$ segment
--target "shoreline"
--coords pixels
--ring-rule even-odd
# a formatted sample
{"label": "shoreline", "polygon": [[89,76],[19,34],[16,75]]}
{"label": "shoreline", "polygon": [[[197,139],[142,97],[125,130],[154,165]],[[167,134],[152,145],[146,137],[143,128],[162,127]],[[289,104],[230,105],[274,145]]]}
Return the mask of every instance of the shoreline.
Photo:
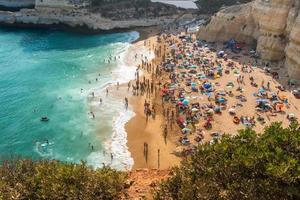
{"label": "shoreline", "polygon": [[[137,96],[132,94],[132,87],[128,88],[128,82],[120,82],[119,88],[116,86],[118,79],[116,79],[116,82],[107,87],[109,94],[114,98],[119,99],[120,102],[124,102],[124,98],[128,98],[129,102],[129,107],[127,112],[132,112],[134,113],[127,122],[123,125],[125,137],[122,133],[119,137],[123,137],[126,141],[126,151],[128,151],[130,156],[133,160],[133,166],[129,165],[126,169],[130,171],[143,168],[165,170],[175,166],[179,165],[181,159],[173,154],[173,153],[176,148],[175,142],[168,136],[165,141],[163,134],[164,118],[162,114],[162,110],[161,105],[159,105],[160,98],[156,98],[160,95],[151,96],[151,98],[147,98],[146,95],[141,95]],[[142,65],[142,59],[140,55],[147,56],[149,62],[158,64],[162,60],[154,54],[154,50],[158,44],[156,42],[156,37],[160,32],[160,28],[154,29],[147,28],[142,30],[142,34],[139,30],[140,37],[129,46],[124,55],[123,63],[122,64],[129,68],[134,69],[130,73],[134,73],[138,66]],[[147,123],[144,113],[144,104],[145,100],[150,101],[156,106],[157,113],[154,121],[151,117]],[[140,81],[144,76],[150,78],[151,74],[145,70],[139,69]],[[147,161],[146,159],[143,150],[145,142],[148,145]],[[144,45],[145,40],[147,44],[150,40],[152,48]],[[130,80],[131,85],[135,84],[136,78]],[[134,59],[135,55],[139,55],[137,59]],[[160,152],[159,155],[159,162],[158,159],[158,148]],[[113,133],[110,143],[113,142]],[[122,73],[121,69],[118,73]],[[120,69],[121,65],[116,70]]]}
{"label": "shoreline", "polygon": [[161,25],[141,26],[132,27],[124,28],[115,28],[107,30],[97,29],[92,29],[85,25],[70,26],[70,25],[65,24],[61,23],[57,24],[40,24],[26,23],[28,24],[22,23],[16,23],[12,24],[0,22],[0,24],[1,28],[14,29],[36,29],[53,30],[57,30],[66,32],[70,32],[89,35],[103,34],[122,33],[128,32],[135,31],[140,33],[140,37],[134,42],[140,41],[145,39],[151,34],[150,31],[144,30],[147,29],[152,30],[156,30],[160,29]]}
{"label": "shoreline", "polygon": [[[155,120],[151,119],[147,122],[144,113],[144,104],[145,100],[150,101],[154,104],[157,110],[159,111],[162,109],[157,101],[159,101],[158,95],[155,97],[146,98],[144,95],[136,96],[131,94],[129,99],[129,103],[132,109],[135,114],[125,125],[125,129],[127,134],[127,145],[134,161],[134,164],[132,170],[143,168],[154,169],[168,169],[175,166],[179,165],[180,161],[180,158],[174,155],[173,152],[176,148],[175,143],[168,137],[165,143],[163,135],[163,130],[164,118],[161,112],[156,113]],[[131,51],[131,54],[138,53],[138,50],[145,48],[152,52],[155,50],[148,46],[144,46],[144,42],[148,43],[149,41],[154,49],[158,45],[156,42],[156,37],[152,36],[151,34],[147,36],[147,32],[144,37],[149,39],[141,39],[134,43],[129,52]],[[146,159],[143,150],[145,142],[148,144],[148,150],[147,161]],[[143,74],[139,75],[141,80],[143,76],[150,78],[150,74],[145,70],[141,70]],[[160,62],[160,58],[155,55],[151,62],[157,64]],[[158,156],[158,150],[160,151]]]}
{"label": "shoreline", "polygon": [[[141,168],[156,169],[167,169],[177,165],[181,159],[172,155],[181,149],[182,153],[186,153],[192,150],[192,146],[208,142],[212,142],[216,134],[220,137],[221,135],[226,134],[234,135],[238,133],[238,130],[245,128],[246,124],[241,121],[238,125],[233,121],[229,111],[224,110],[233,108],[237,116],[241,116],[241,120],[250,116],[256,121],[252,129],[258,132],[263,130],[264,126],[276,121],[281,121],[284,126],[288,126],[290,121],[286,116],[292,114],[298,117],[299,111],[296,105],[298,100],[287,90],[281,91],[277,88],[282,85],[282,81],[285,77],[286,73],[284,69],[280,70],[276,70],[281,78],[278,80],[270,76],[263,68],[260,62],[256,66],[253,60],[250,56],[243,55],[238,57],[233,53],[227,51],[229,60],[218,58],[214,52],[205,47],[198,47],[197,57],[204,56],[213,60],[212,62],[220,63],[229,72],[208,80],[216,88],[214,93],[225,90],[228,97],[226,105],[219,113],[213,114],[212,124],[212,128],[206,128],[205,125],[207,118],[202,117],[193,128],[190,124],[186,129],[196,133],[185,136],[189,142],[189,146],[185,146],[182,141],[183,134],[177,134],[183,131],[179,127],[171,128],[166,140],[166,144],[164,143],[163,130],[167,122],[162,113],[162,110],[174,109],[175,106],[170,104],[162,105],[158,94],[156,98],[147,98],[143,95],[139,96],[131,96],[130,102],[136,115],[126,124],[125,128],[127,133],[128,143],[128,147],[134,161],[134,165],[133,170]],[[254,95],[260,87],[251,85],[251,77],[254,76],[256,83],[262,83],[262,87],[266,88],[263,83],[268,82],[270,88],[270,92],[279,95],[280,100],[288,98],[288,104],[283,112],[277,112],[276,108],[269,113],[260,113],[257,109],[257,96]],[[206,111],[204,106],[208,106],[212,105],[212,101],[203,93],[190,91],[190,88],[184,84],[184,77],[179,80],[179,86],[186,91],[187,97],[192,103],[201,103],[203,112],[202,116]],[[161,48],[156,41],[156,37],[151,37],[145,41],[145,45],[143,40],[136,43],[134,48],[138,48],[147,47],[153,51]],[[144,105],[145,99],[151,105],[155,105],[157,115],[155,121],[150,118],[147,124],[144,112]],[[154,78],[154,72],[150,70],[150,74],[145,71],[140,80],[144,76],[148,79],[153,79],[156,86],[158,80],[163,83],[170,83],[169,73],[163,74],[159,78]],[[149,157],[147,162],[143,151],[143,145],[146,141],[149,146]],[[155,59],[148,63],[152,63],[154,67],[160,65],[164,61],[157,56]],[[233,83],[241,88],[241,90],[234,90],[226,88],[229,83]],[[179,46],[183,44],[176,35],[175,37],[170,37],[169,41],[176,40],[175,44]],[[192,52],[193,40],[188,47],[184,47],[186,52]],[[187,69],[176,69],[174,73],[189,72]],[[193,78],[196,84],[204,83],[202,79]],[[160,149],[160,167],[158,164],[158,149]],[[243,76],[243,83],[241,84],[237,78]],[[218,43],[216,49],[222,49],[222,45]],[[238,100],[241,95],[247,100]],[[200,65],[196,61],[192,60],[192,64]],[[170,53],[165,50],[161,55]],[[228,63],[233,63],[233,67],[229,67]],[[245,71],[245,66],[249,68]],[[196,112],[201,112],[198,108]],[[264,122],[258,120],[262,118]],[[163,46],[168,43],[162,43]]]}

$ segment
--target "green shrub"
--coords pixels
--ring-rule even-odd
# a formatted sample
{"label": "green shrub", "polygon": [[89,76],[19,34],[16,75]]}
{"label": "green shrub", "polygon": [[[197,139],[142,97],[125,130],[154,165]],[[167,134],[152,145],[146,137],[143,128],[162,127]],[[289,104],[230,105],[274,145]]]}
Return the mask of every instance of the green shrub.
{"label": "green shrub", "polygon": [[197,0],[196,3],[202,13],[213,13],[218,12],[221,7],[224,6],[229,6],[234,5],[238,3],[247,3],[252,1],[254,0]]}
{"label": "green shrub", "polygon": [[212,145],[206,144],[198,147],[195,154],[185,160],[179,168],[173,169],[171,177],[160,185],[154,194],[155,199],[173,199],[188,200],[192,199],[215,200],[223,199],[234,200],[242,200],[246,199],[253,200],[287,200],[300,199],[300,130],[298,124],[293,124],[288,128],[283,128],[280,123],[275,123],[270,126],[265,128],[264,134],[258,134],[249,129],[240,131],[238,135],[234,137],[225,136],[218,142]]}
{"label": "green shrub", "polygon": [[71,199],[94,200],[101,199],[99,200],[119,199],[120,195],[124,192],[124,185],[127,174],[108,168],[99,169],[95,170],[89,167],[85,163],[79,164],[68,164],[57,161],[34,161],[27,159],[22,160],[4,161],[0,168],[0,199],[6,200],[15,199],[29,199],[36,200],[43,199],[48,200]]}

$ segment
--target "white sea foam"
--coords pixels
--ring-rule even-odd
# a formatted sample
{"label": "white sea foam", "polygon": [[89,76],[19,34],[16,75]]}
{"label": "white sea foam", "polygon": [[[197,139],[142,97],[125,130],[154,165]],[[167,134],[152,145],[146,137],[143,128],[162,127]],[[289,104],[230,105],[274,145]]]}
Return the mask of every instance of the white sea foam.
{"label": "white sea foam", "polygon": [[[127,134],[125,129],[125,125],[135,114],[130,107],[125,111],[123,101],[118,100],[109,102],[109,106],[105,104],[105,98],[104,103],[99,111],[103,117],[110,111],[113,117],[112,122],[112,133],[110,138],[105,142],[104,146],[105,150],[101,152],[93,152],[88,156],[87,161],[89,164],[95,167],[101,167],[104,165],[108,165],[116,169],[123,170],[129,170],[133,167],[134,161],[128,149],[127,144]],[[120,83],[120,84],[129,82],[135,78],[136,67],[141,60],[134,61],[135,54],[138,54],[138,59],[141,59],[141,55],[146,56],[148,60],[152,60],[155,56],[153,52],[144,47],[136,49],[133,48],[133,50],[130,48],[132,44],[127,45],[117,49],[117,52],[113,55],[121,58],[117,59],[116,68],[112,72],[112,78],[109,82],[104,83],[99,87],[90,89],[90,92],[95,92],[95,96],[97,100],[93,101],[89,101],[89,105],[94,108],[100,105],[98,99],[105,93],[105,89],[108,85],[113,84]],[[128,56],[132,57],[132,61],[128,62]],[[113,160],[111,160],[111,153],[113,156]],[[120,45],[119,43],[114,45]]]}

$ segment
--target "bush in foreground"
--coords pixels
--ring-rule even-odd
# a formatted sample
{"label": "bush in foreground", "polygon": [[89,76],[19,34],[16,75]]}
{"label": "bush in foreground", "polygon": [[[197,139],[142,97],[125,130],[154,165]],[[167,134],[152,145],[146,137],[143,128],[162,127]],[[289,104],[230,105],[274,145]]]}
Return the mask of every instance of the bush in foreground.
{"label": "bush in foreground", "polygon": [[168,180],[162,183],[154,195],[155,199],[174,199],[187,200],[194,199],[216,200],[220,199],[239,200],[249,199],[250,200],[289,200],[300,199],[300,130],[298,124],[293,124],[288,128],[283,128],[280,123],[275,123],[265,129],[264,134],[258,134],[251,130],[243,130],[235,137],[224,136],[220,141],[212,145],[207,144],[199,146],[195,154],[182,163],[182,166],[173,170],[172,175]]}
{"label": "bush in foreground", "polygon": [[41,199],[54,200],[64,199],[101,200],[119,199],[124,190],[124,185],[127,174],[108,168],[94,170],[83,163],[81,164],[68,164],[56,161],[34,161],[26,159],[27,160],[16,160],[3,162],[0,168],[0,199],[10,200],[11,199],[31,199],[37,200]]}

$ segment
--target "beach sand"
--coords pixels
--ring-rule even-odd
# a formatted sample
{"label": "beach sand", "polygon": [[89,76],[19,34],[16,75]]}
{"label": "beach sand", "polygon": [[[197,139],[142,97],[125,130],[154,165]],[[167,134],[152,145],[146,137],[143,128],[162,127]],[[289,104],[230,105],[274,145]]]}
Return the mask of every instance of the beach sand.
{"label": "beach sand", "polygon": [[[126,124],[125,128],[128,135],[128,146],[132,156],[134,160],[134,169],[141,168],[146,168],[167,169],[174,166],[178,165],[180,162],[180,158],[176,157],[173,152],[176,148],[175,144],[170,137],[167,137],[166,143],[163,136],[163,128],[164,119],[161,112],[157,112],[155,120],[151,119],[147,122],[144,113],[144,104],[145,100],[151,100],[143,96],[131,96],[129,101],[133,108],[133,111],[137,114]],[[138,63],[132,63],[131,59],[136,53],[140,55],[140,49],[146,48],[144,45],[144,39],[135,44],[129,49],[128,54],[128,64],[135,64],[136,67]],[[151,45],[146,47],[152,51],[153,46],[155,48],[157,44],[156,37],[151,37],[147,39],[147,45],[149,41]],[[148,157],[147,162],[143,151],[145,141],[148,145]],[[154,102],[156,106],[158,111],[159,111],[158,103],[159,95],[157,95],[157,98],[151,97],[152,102]],[[161,61],[159,57],[155,57],[152,61],[154,63],[158,63]],[[142,75],[150,79],[150,75],[144,70]]]}
{"label": "beach sand", "polygon": [[[168,134],[165,141],[163,131],[166,123],[166,119],[163,115],[163,108],[160,93],[160,88],[156,93],[147,98],[146,95],[138,96],[132,95],[132,91],[127,91],[127,84],[121,85],[118,91],[115,95],[121,98],[128,97],[129,101],[130,107],[136,114],[125,126],[128,141],[127,145],[134,161],[133,169],[145,168],[154,169],[167,169],[179,165],[181,158],[174,155],[174,152],[178,153],[179,149],[187,150],[193,146],[200,144],[195,140],[199,135],[195,131],[202,131],[203,138],[202,142],[207,142],[211,141],[213,133],[236,135],[239,130],[247,127],[241,123],[237,125],[233,121],[233,116],[229,114],[228,109],[235,106],[236,116],[240,118],[241,116],[254,117],[256,122],[253,131],[261,132],[265,126],[269,125],[273,122],[282,122],[283,126],[287,126],[291,123],[287,118],[287,114],[292,113],[299,119],[300,113],[298,107],[300,100],[295,98],[291,93],[291,87],[284,91],[279,92],[278,96],[285,96],[289,101],[290,107],[284,108],[284,112],[258,112],[255,110],[257,99],[253,94],[257,92],[262,83],[270,82],[270,91],[276,92],[279,85],[284,85],[287,89],[286,84],[288,77],[286,77],[286,70],[280,67],[272,66],[278,73],[280,79],[274,79],[271,75],[266,73],[261,63],[250,73],[245,73],[241,71],[242,66],[253,62],[253,58],[242,54],[236,55],[227,50],[228,57],[228,61],[216,58],[216,53],[202,46],[200,54],[208,59],[219,61],[225,69],[230,61],[236,66],[230,70],[229,74],[223,73],[223,75],[214,79],[209,79],[209,82],[215,86],[215,92],[222,90],[228,92],[227,83],[232,82],[235,86],[231,89],[233,96],[226,95],[227,102],[226,107],[220,114],[213,113],[212,128],[208,130],[204,128],[205,118],[201,117],[195,128],[188,126],[192,131],[192,134],[185,134],[190,141],[190,145],[183,145],[178,141],[183,135],[178,125],[174,124],[171,129],[168,123]],[[164,43],[172,40],[177,41],[177,45],[182,46],[182,43],[176,36],[169,37],[167,41],[157,42],[157,37],[154,36],[144,40],[139,41],[132,45],[127,52],[125,61],[126,65],[135,67],[141,64],[141,57],[135,61],[134,56],[143,54],[149,57],[153,56],[154,48],[158,49],[166,45],[166,52],[162,51],[161,55],[166,54],[170,52],[170,44]],[[214,101],[209,100],[207,95],[197,92],[192,92],[190,86],[186,86],[186,78],[178,78],[179,82],[177,87],[185,90],[185,96],[189,98],[190,104],[197,103],[205,106],[213,103],[214,107]],[[153,79],[156,86],[159,81],[163,84],[170,83],[169,73],[165,72],[159,77],[155,77],[144,70],[139,78]],[[156,114],[155,120],[150,117],[147,123],[144,111],[144,104],[145,100],[155,106]],[[163,61],[162,57],[157,56],[150,62],[156,66],[160,66]],[[237,75],[244,75],[244,84],[238,84],[236,75],[233,71],[238,71]],[[194,52],[192,42],[184,45],[185,51]],[[174,111],[174,105],[170,103],[164,103],[164,107]],[[251,76],[255,77],[255,81],[258,85],[258,87],[251,86],[250,81]],[[144,144],[148,143],[148,155],[147,160],[144,154]],[[247,102],[242,102],[236,98],[241,94],[247,98]],[[258,123],[257,118],[260,114],[265,120],[264,124]],[[178,76],[181,72],[187,72],[187,69],[176,69],[175,72]],[[191,78],[199,85],[203,84],[203,81],[196,78]],[[222,49],[222,44],[218,44],[215,49]],[[242,92],[237,90],[237,86],[242,87]],[[176,96],[178,95],[176,90]]]}

